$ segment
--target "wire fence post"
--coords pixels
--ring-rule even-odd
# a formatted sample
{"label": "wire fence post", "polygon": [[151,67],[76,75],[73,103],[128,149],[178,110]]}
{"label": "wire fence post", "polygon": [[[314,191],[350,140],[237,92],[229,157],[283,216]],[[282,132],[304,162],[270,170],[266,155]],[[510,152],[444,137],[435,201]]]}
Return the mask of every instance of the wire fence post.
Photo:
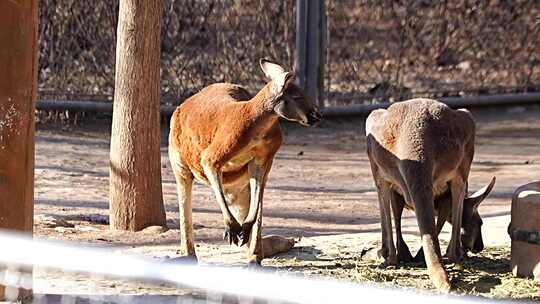
{"label": "wire fence post", "polygon": [[326,12],[324,0],[297,0],[297,6],[296,27],[297,31],[296,42],[296,71],[299,85],[303,88],[308,96],[312,98],[322,108],[324,105],[324,74],[326,45]]}

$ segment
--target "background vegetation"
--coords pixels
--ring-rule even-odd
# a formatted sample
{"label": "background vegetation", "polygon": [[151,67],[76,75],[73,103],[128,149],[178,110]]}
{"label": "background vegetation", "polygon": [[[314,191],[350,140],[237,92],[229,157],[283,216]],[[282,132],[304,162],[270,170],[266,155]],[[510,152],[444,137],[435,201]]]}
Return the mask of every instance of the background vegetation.
{"label": "background vegetation", "polygon": [[[540,87],[540,2],[523,0],[459,1],[385,1],[327,0],[328,39],[326,90],[332,103],[349,103],[352,98],[381,100],[387,98],[396,99],[414,96],[439,96],[509,92],[538,91]],[[221,81],[240,83],[253,90],[261,85],[263,79],[257,63],[259,57],[269,57],[293,68],[295,43],[295,1],[229,0],[164,0],[161,53],[162,82],[161,89],[164,102],[176,104],[209,83]],[[40,2],[39,65],[40,99],[110,100],[114,87],[114,73],[116,30],[118,7],[118,0],[75,1],[71,0],[44,0]]]}

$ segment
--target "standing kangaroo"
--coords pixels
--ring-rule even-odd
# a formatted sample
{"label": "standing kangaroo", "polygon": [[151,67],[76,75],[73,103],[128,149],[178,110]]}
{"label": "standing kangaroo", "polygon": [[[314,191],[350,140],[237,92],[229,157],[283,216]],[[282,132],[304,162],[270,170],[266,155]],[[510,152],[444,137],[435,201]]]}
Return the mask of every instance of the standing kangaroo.
{"label": "standing kangaroo", "polygon": [[[403,206],[414,209],[420,231],[424,255],[430,277],[437,289],[447,292],[450,288],[448,277],[441,263],[441,255],[438,237],[439,231],[435,225],[435,206],[439,211],[441,226],[447,219],[443,217],[451,215],[452,230],[451,239],[447,253],[450,259],[455,262],[460,262],[463,254],[460,233],[463,226],[464,202],[467,189],[467,181],[474,153],[475,124],[472,116],[466,109],[453,110],[442,103],[427,99],[415,99],[393,104],[386,110],[377,110],[372,112],[366,120],[367,151],[378,193],[382,230],[382,245],[381,254],[388,264],[398,264],[398,256],[407,256],[402,252],[397,253],[392,237],[391,206],[393,205],[398,241],[398,250],[405,248],[401,235],[400,219]],[[476,206],[466,206],[476,212]]]}
{"label": "standing kangaroo", "polygon": [[176,180],[180,208],[181,248],[188,256],[197,259],[193,240],[191,192],[194,178],[211,187],[215,195],[223,216],[225,227],[224,238],[228,238],[229,244],[247,245],[248,264],[260,265],[263,256],[263,240],[261,236],[263,197],[264,189],[274,156],[282,144],[283,135],[279,123],[280,117],[308,126],[313,125],[321,119],[320,112],[294,83],[294,73],[285,71],[280,65],[261,58],[260,65],[269,82],[253,97],[241,86],[225,83],[221,83],[210,85],[188,99],[176,109],[172,117],[169,139],[169,156]]}

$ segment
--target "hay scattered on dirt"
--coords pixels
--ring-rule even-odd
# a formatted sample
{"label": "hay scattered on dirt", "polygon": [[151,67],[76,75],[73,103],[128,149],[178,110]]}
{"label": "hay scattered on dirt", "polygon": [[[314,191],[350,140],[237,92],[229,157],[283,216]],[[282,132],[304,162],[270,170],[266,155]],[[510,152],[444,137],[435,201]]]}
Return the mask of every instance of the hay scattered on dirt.
{"label": "hay scattered on dirt", "polygon": [[[509,248],[503,247],[491,247],[485,249],[482,253],[474,255],[470,254],[463,264],[459,265],[446,263],[445,267],[448,271],[453,287],[453,294],[470,295],[500,299],[515,299],[540,300],[540,283],[529,279],[517,278],[512,276],[510,266],[510,255]],[[425,265],[421,263],[410,263],[394,267],[387,267],[375,262],[362,260],[356,255],[347,256],[345,252],[345,257],[333,257],[321,255],[312,260],[279,258],[268,260],[269,266],[273,266],[279,271],[286,271],[299,272],[308,277],[325,276],[356,282],[376,282],[386,286],[429,290],[433,290]],[[301,247],[293,254],[308,255],[310,247]]]}

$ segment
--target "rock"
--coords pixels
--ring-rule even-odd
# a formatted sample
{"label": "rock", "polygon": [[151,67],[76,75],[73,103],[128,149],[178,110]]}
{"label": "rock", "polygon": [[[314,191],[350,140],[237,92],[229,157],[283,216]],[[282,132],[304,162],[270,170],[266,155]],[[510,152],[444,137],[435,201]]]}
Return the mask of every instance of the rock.
{"label": "rock", "polygon": [[71,228],[75,227],[74,224],[70,223],[67,221],[59,217],[54,215],[49,215],[41,214],[35,216],[34,219],[35,224],[43,226],[49,228],[55,228],[60,227]]}
{"label": "rock", "polygon": [[294,247],[295,243],[294,238],[289,238],[277,235],[271,235],[262,237],[263,247],[263,255],[265,258],[270,257],[279,253],[287,252]]}
{"label": "rock", "polygon": [[362,250],[361,255],[361,260],[363,260],[377,262],[383,263],[385,258],[381,255],[379,247],[370,247]]}
{"label": "rock", "polygon": [[155,225],[157,226],[151,226],[147,227],[142,230],[143,233],[160,234],[165,232],[168,231],[168,228],[163,226],[159,226]]}

